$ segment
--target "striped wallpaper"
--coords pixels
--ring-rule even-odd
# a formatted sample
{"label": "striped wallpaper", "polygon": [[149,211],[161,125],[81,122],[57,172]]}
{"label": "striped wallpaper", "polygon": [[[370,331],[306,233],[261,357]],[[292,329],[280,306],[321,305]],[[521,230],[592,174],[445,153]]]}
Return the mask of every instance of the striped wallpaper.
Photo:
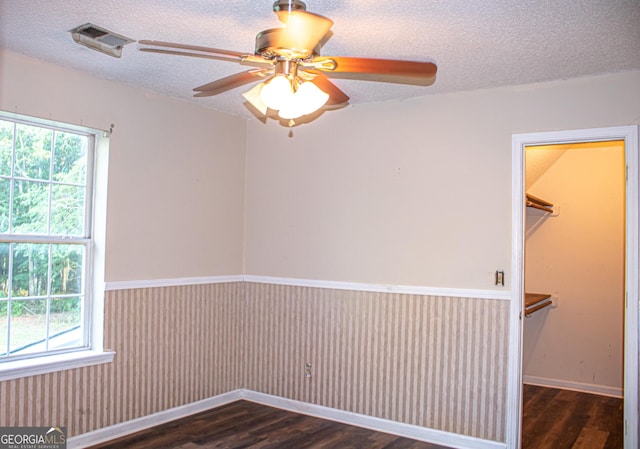
{"label": "striped wallpaper", "polygon": [[113,363],[0,382],[0,426],[52,425],[67,426],[68,435],[73,436],[221,394],[239,388],[242,376],[239,370],[238,355],[240,351],[235,322],[241,315],[243,284],[233,283],[111,291],[105,293],[105,348],[117,351]]}
{"label": "striped wallpaper", "polygon": [[[377,293],[259,284],[246,284],[245,306],[251,310],[243,324],[247,367],[244,380],[245,388],[265,393],[390,420],[501,442],[505,440],[504,416],[506,399],[509,301]],[[312,364],[312,378],[303,377],[306,361]]]}
{"label": "striped wallpaper", "polygon": [[[69,435],[76,435],[242,388],[390,420],[501,442],[505,440],[506,375],[509,301],[354,291],[243,282],[221,284],[193,285],[108,291],[105,300],[105,347],[116,351],[114,363],[0,382],[0,426],[67,425]],[[311,362],[312,378],[304,378],[304,363]]]}

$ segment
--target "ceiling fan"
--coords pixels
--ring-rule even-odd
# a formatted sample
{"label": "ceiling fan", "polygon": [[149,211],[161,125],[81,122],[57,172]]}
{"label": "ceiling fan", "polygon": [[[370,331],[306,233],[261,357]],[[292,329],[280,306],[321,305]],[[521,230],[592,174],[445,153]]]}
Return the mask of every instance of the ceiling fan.
{"label": "ceiling fan", "polygon": [[278,117],[289,121],[289,126],[293,126],[295,119],[312,114],[322,108],[338,107],[347,104],[349,97],[328,78],[338,78],[428,86],[434,83],[437,67],[433,62],[426,62],[319,55],[322,45],[330,36],[329,31],[334,22],[323,16],[306,11],[306,4],[300,0],[276,0],[272,8],[285,27],[264,30],[256,35],[255,53],[246,53],[192,45],[141,39],[140,44],[148,46],[139,49],[148,52],[196,57],[235,62],[253,68],[194,88],[195,97],[212,96],[257,81],[262,81],[243,95],[249,104],[265,117],[277,111]]}

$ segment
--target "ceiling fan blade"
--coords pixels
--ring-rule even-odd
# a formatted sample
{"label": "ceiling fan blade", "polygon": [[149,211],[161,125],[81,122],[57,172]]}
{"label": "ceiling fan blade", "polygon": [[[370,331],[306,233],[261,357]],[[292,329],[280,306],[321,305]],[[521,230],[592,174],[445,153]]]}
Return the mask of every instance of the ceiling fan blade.
{"label": "ceiling fan blade", "polygon": [[263,68],[272,68],[274,64],[274,61],[265,59],[260,56],[252,55],[247,55],[240,59],[217,54],[202,53],[174,50],[159,49],[153,48],[140,48],[139,50],[143,52],[166,54],[182,56],[196,57],[201,58],[226,61],[239,63],[242,65]]}
{"label": "ceiling fan blade", "polygon": [[286,25],[279,34],[276,44],[278,47],[291,49],[303,52],[308,51],[309,55],[313,51],[330,29],[333,24],[333,21],[323,16],[305,11],[300,10],[288,12],[280,17]]}
{"label": "ceiling fan blade", "polygon": [[209,53],[222,56],[233,58],[240,60],[248,54],[239,52],[208,47],[162,41],[148,40],[140,40],[139,43],[144,45],[148,45],[158,47],[165,47]]}
{"label": "ceiling fan blade", "polygon": [[326,104],[331,105],[343,104],[349,101],[349,96],[340,89],[325,76],[319,73],[312,81],[315,85],[323,91],[329,94],[329,99]]}
{"label": "ceiling fan blade", "polygon": [[263,76],[266,71],[258,70],[248,70],[248,71],[237,73],[201,86],[194,88],[193,90],[198,93],[193,96],[195,97],[200,97],[213,96],[218,94],[252,82]]}
{"label": "ceiling fan blade", "polygon": [[309,63],[303,65],[304,70],[313,71],[318,70],[333,78],[338,78],[396,83],[427,86],[434,83],[437,70],[437,66],[431,62],[426,62],[380,59],[349,57],[316,57]]}
{"label": "ceiling fan blade", "polygon": [[238,60],[237,58],[211,54],[201,53],[188,52],[184,51],[170,50],[151,48],[140,48],[139,50],[143,52],[155,53],[194,57],[209,59],[226,61],[235,62],[242,62],[242,60]]}

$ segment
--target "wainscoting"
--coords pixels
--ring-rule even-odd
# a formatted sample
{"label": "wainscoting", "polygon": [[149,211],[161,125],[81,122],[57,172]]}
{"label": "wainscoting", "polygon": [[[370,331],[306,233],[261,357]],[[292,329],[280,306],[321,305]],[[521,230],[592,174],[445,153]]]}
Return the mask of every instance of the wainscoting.
{"label": "wainscoting", "polygon": [[242,313],[242,293],[244,288],[241,283],[233,283],[107,291],[105,299],[105,348],[117,351],[113,363],[0,382],[0,426],[66,426],[70,437],[218,395],[239,388],[242,380],[239,359],[241,352],[235,322]]}
{"label": "wainscoting", "polygon": [[[505,442],[509,300],[376,292],[250,282],[221,283],[112,290],[105,292],[105,348],[116,350],[114,363],[0,382],[0,426],[66,425],[71,437],[244,388],[261,393],[406,424],[498,442]],[[304,376],[306,363],[311,362],[311,379]]]}
{"label": "wainscoting", "polygon": [[[385,419],[496,441],[504,441],[508,321],[509,303],[505,301],[364,292],[248,283],[245,299],[247,314],[244,333],[247,369],[243,387],[255,391]],[[303,365],[311,361],[313,377],[305,379]]]}

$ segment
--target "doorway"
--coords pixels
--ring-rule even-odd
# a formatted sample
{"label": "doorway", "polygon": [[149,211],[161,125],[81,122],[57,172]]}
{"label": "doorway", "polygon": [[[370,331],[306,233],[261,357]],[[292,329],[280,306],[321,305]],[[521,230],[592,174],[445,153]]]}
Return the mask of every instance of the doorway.
{"label": "doorway", "polygon": [[[624,253],[624,294],[626,298],[624,306],[624,402],[625,448],[637,448],[638,438],[638,234],[638,128],[634,126],[531,134],[513,135],[513,167],[512,180],[513,208],[512,233],[513,238],[512,265],[512,283],[510,341],[509,388],[507,411],[507,448],[517,449],[521,448],[522,396],[523,366],[525,275],[525,153],[527,148],[549,145],[584,144],[590,142],[621,141],[624,148],[624,165],[626,170],[624,229],[625,248]],[[547,309],[553,307],[553,292],[549,292],[552,303]],[[556,305],[559,298],[555,297]]]}

